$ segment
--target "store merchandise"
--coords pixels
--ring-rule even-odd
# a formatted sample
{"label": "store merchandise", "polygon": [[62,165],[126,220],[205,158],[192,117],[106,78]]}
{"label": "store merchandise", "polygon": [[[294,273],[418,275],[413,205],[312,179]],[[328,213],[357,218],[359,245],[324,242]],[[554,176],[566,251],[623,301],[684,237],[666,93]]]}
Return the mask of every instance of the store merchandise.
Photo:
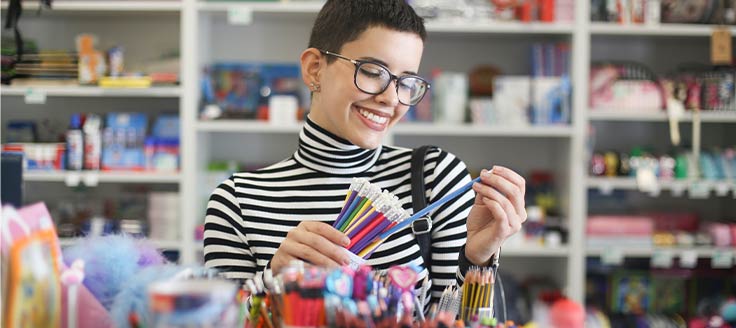
{"label": "store merchandise", "polygon": [[[614,151],[608,151],[604,153],[598,152],[593,153],[590,162],[589,171],[592,176],[621,177],[637,177],[643,169],[649,171],[660,181],[666,181],[692,179],[705,179],[711,181],[729,181],[734,179],[736,171],[736,153],[733,148],[717,149],[702,152],[696,164],[691,152],[681,152],[674,156],[667,155],[655,156],[640,147],[634,147],[630,153],[618,153]],[[700,170],[694,170],[697,163]],[[695,176],[695,172],[700,173]]]}
{"label": "store merchandise", "polygon": [[59,327],[60,321],[62,294],[59,274],[62,262],[60,250],[54,227],[46,208],[41,202],[27,207],[16,209],[10,206],[3,207],[0,219],[3,229],[2,247],[0,248],[2,264],[3,327]]}
{"label": "store merchandise", "polygon": [[736,24],[736,17],[734,11],[736,7],[733,0],[720,1],[716,0],[619,0],[615,1],[599,0],[593,0],[591,4],[591,21],[598,21],[615,22],[623,24],[643,24],[676,23],[699,24]]}
{"label": "store merchandise", "polygon": [[694,247],[713,247],[736,248],[735,230],[736,224],[722,217],[717,220],[701,221],[698,215],[691,213],[657,212],[645,212],[640,214],[624,215],[608,215],[602,214],[589,216],[586,222],[586,246],[596,249],[628,249],[650,249],[654,247],[684,249]]}
{"label": "store merchandise", "polygon": [[148,203],[147,215],[149,224],[149,232],[148,237],[152,239],[172,241],[179,240],[179,232],[178,225],[180,218],[179,212],[180,196],[178,192],[152,192],[147,195]]}
{"label": "store merchandise", "polygon": [[467,0],[459,1],[437,0],[413,0],[409,2],[419,15],[431,21],[435,20],[439,21],[486,20],[515,20],[523,22],[531,22],[535,21],[548,23],[553,22],[569,22],[574,12],[573,1],[569,0],[518,1],[487,1]]}
{"label": "store merchandise", "polygon": [[201,83],[202,89],[202,108],[201,119],[231,118],[269,120],[269,101],[272,96],[287,96],[296,98],[298,105],[296,116],[299,120],[303,119],[304,111],[308,106],[309,96],[308,91],[300,79],[300,72],[297,64],[227,63],[216,63],[205,69]]}

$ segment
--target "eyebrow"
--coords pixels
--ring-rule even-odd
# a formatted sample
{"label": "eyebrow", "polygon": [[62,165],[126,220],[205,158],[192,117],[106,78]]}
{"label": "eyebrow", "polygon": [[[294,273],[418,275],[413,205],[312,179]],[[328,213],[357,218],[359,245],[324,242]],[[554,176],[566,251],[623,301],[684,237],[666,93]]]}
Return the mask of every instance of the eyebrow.
{"label": "eyebrow", "polygon": [[[361,57],[358,59],[362,60],[374,62],[378,63],[386,67],[389,67],[389,65],[385,62],[377,58],[371,57]],[[418,75],[418,73],[411,71],[404,71],[403,74],[416,75]]]}

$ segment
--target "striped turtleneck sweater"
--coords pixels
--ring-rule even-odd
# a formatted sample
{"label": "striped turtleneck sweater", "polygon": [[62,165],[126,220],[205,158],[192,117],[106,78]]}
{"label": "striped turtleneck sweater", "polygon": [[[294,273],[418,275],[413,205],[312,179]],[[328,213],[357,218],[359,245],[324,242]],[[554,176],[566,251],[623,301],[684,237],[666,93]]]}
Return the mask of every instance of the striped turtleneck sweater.
{"label": "striped turtleneck sweater", "polygon": [[[248,279],[262,273],[289,230],[303,221],[319,221],[332,224],[340,212],[353,177],[364,178],[398,197],[405,210],[412,212],[410,176],[411,149],[384,145],[374,149],[363,149],[329,132],[308,119],[300,132],[298,149],[290,158],[253,172],[236,173],[219,185],[211,195],[206,212],[204,240],[204,258],[206,266],[219,269],[227,278]],[[474,192],[469,190],[454,201],[444,204],[430,214],[432,221],[431,239],[432,261],[430,277],[432,299],[436,301],[445,287],[460,279],[458,267],[458,253],[466,240],[466,220],[474,199]],[[428,205],[471,181],[465,164],[452,154],[437,148],[431,148],[424,161],[424,179]],[[378,248],[365,263],[381,271],[395,265],[412,265],[425,268],[416,238],[409,226],[392,236]],[[422,269],[419,282],[423,280],[429,271]]]}

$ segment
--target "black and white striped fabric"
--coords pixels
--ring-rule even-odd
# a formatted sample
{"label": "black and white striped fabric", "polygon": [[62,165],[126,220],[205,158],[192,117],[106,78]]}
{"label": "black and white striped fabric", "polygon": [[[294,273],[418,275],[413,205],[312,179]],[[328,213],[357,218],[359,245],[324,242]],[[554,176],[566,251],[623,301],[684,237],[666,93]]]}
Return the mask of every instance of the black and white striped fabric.
{"label": "black and white striped fabric", "polygon": [[[217,187],[209,200],[205,219],[204,256],[206,266],[219,269],[229,278],[246,279],[262,273],[289,230],[303,221],[319,221],[332,224],[342,208],[349,185],[354,177],[364,178],[397,196],[407,211],[411,213],[410,167],[411,149],[387,146],[371,150],[362,149],[307,120],[300,134],[298,148],[292,157],[268,167],[252,172],[236,173]],[[465,244],[467,232],[465,222],[476,194],[471,190],[457,199],[442,206],[432,213],[432,300],[438,298],[444,288],[458,279],[458,251]],[[424,164],[424,174],[428,203],[435,201],[470,181],[466,165],[453,154],[434,148],[429,151]],[[382,270],[394,265],[408,264],[423,267],[423,262],[418,244],[410,226],[391,236],[366,262],[376,269]],[[427,274],[426,269],[420,275],[422,281]]]}

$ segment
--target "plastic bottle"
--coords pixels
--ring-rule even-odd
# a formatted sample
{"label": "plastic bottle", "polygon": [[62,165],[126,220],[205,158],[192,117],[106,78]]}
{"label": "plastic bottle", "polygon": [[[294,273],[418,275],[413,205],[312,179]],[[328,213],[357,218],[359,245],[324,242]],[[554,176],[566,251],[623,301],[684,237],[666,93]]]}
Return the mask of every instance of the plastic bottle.
{"label": "plastic bottle", "polygon": [[73,114],[70,121],[69,129],[66,134],[67,162],[67,170],[79,171],[83,169],[84,159],[84,141],[82,128],[83,120],[83,116],[80,114]]}

